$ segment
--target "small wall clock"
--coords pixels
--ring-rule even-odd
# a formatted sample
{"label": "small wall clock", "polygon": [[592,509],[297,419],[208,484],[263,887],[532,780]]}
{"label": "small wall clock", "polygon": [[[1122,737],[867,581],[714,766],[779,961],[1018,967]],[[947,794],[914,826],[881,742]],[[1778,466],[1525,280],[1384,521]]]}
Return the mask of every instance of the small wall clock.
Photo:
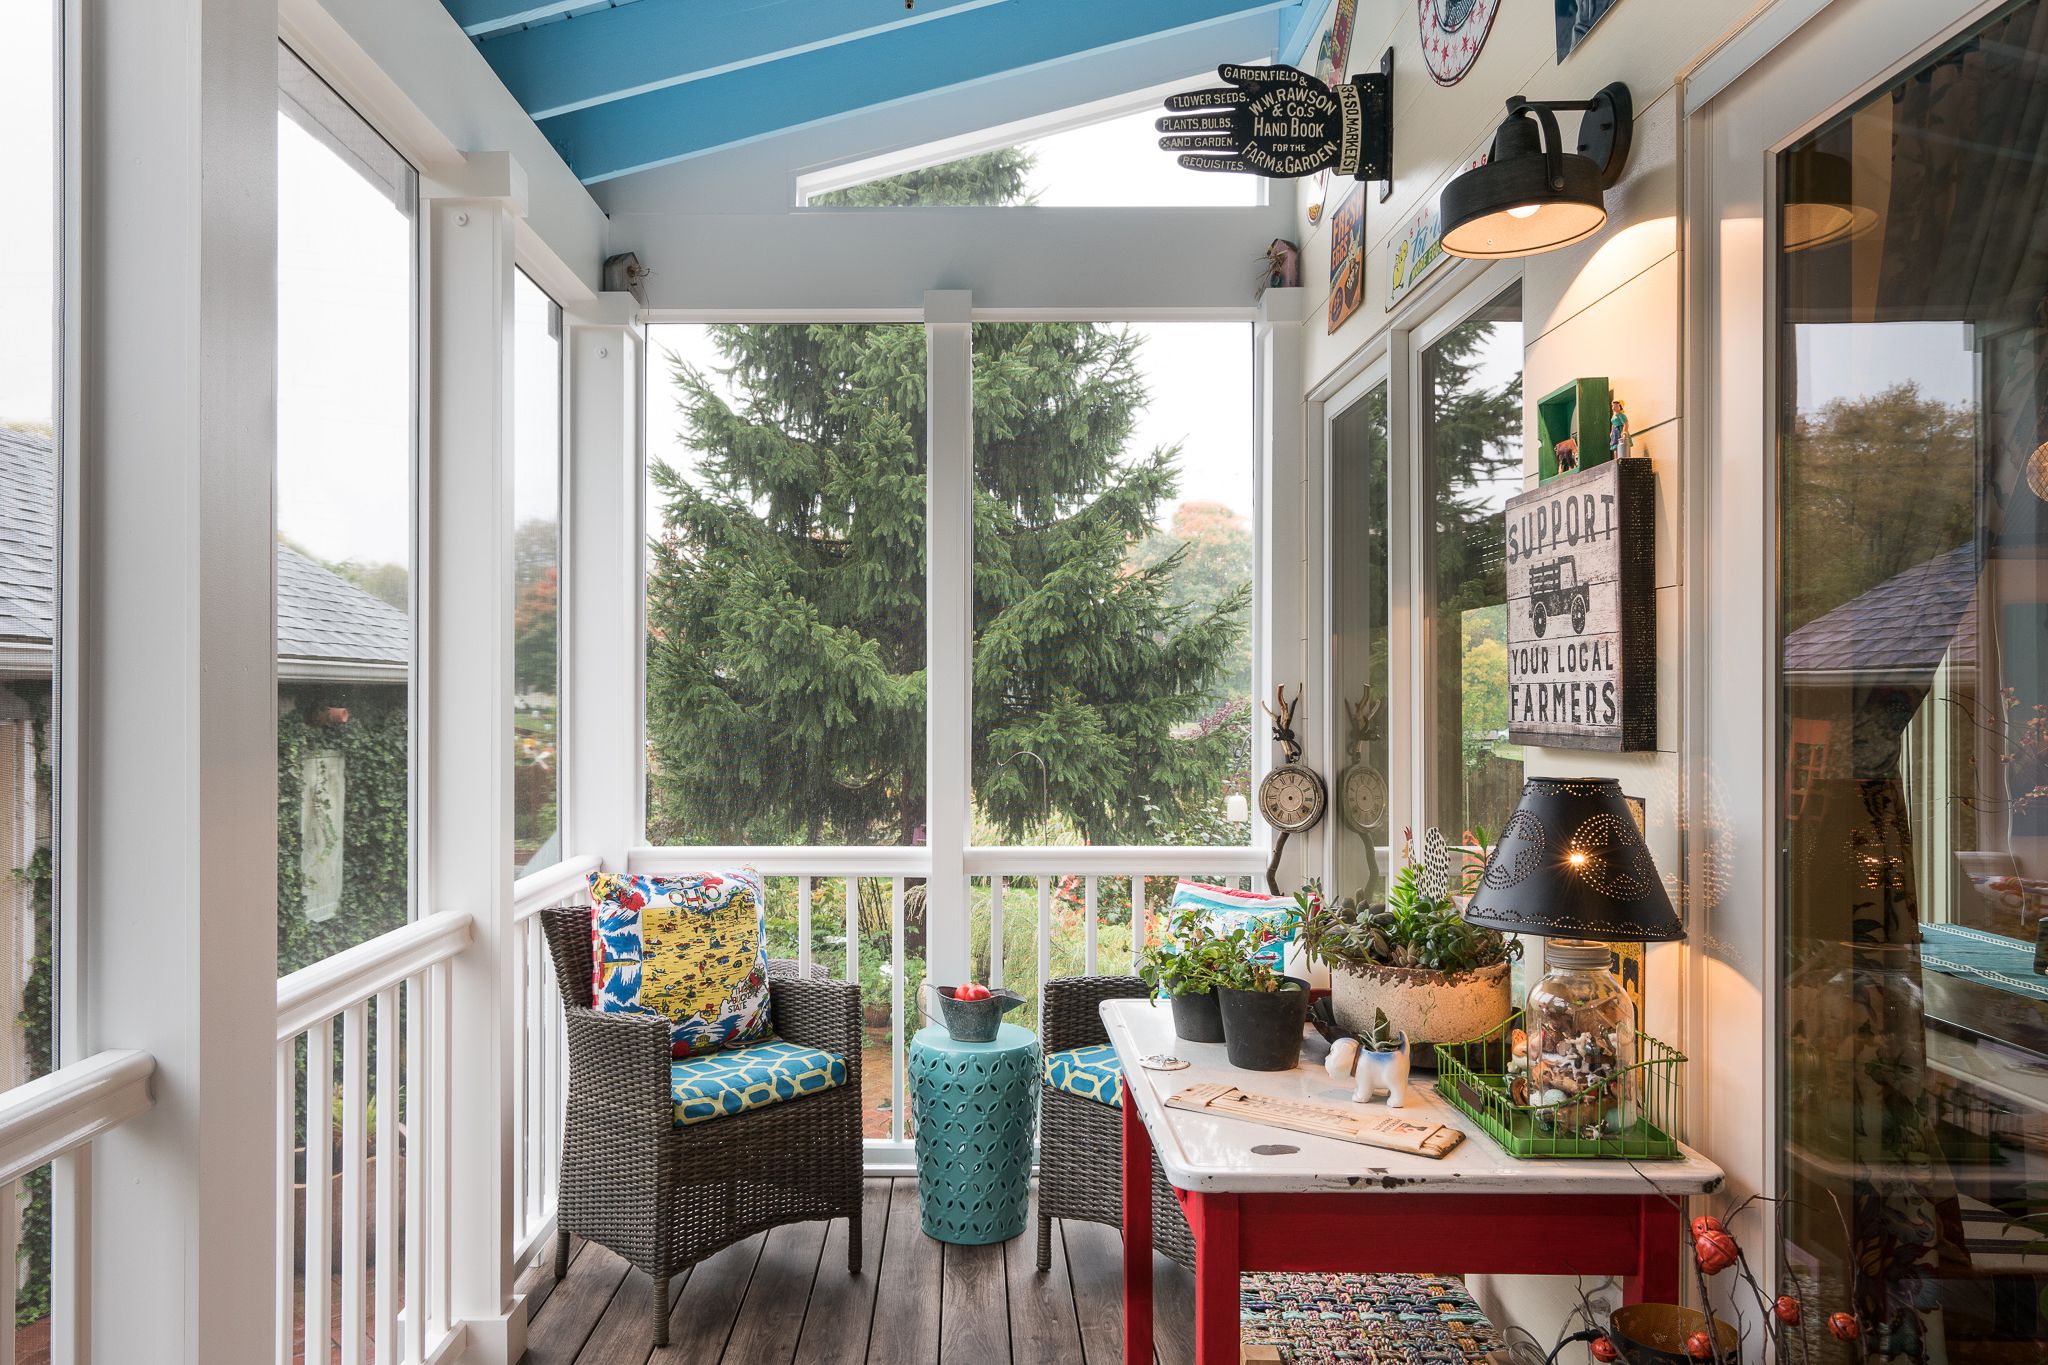
{"label": "small wall clock", "polygon": [[1462,79],[1480,54],[1499,6],[1499,0],[1417,0],[1422,54],[1432,77],[1439,85],[1450,86]]}
{"label": "small wall clock", "polygon": [[1293,703],[1288,702],[1284,684],[1276,688],[1275,705],[1264,708],[1273,721],[1273,740],[1282,746],[1283,762],[1262,777],[1257,794],[1260,813],[1278,833],[1267,872],[1268,892],[1278,895],[1277,872],[1287,839],[1292,833],[1308,830],[1321,820],[1328,807],[1328,792],[1319,774],[1300,762],[1302,748],[1291,727],[1292,715],[1301,698],[1299,691]]}

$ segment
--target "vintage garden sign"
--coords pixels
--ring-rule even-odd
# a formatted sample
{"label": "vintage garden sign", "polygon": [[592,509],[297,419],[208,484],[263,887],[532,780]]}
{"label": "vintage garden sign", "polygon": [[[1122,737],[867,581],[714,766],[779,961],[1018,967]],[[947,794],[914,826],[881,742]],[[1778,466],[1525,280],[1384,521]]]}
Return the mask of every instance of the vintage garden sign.
{"label": "vintage garden sign", "polygon": [[1509,652],[1509,739],[1515,744],[1621,751],[1651,750],[1656,745],[1655,676],[1654,472],[1648,460],[1632,457],[1569,474],[1507,501],[1505,537]]}

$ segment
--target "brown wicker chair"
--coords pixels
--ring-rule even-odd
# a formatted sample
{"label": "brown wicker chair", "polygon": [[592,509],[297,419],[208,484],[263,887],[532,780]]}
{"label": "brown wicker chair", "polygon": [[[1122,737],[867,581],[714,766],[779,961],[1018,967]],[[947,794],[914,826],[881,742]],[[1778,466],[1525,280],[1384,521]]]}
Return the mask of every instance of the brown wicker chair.
{"label": "brown wicker chair", "polygon": [[839,1054],[846,1060],[847,1081],[833,1089],[685,1127],[676,1127],[672,1097],[669,1022],[664,1018],[599,1012],[571,1002],[589,999],[592,977],[590,912],[573,909],[540,911],[565,1006],[570,1069],[558,1201],[555,1271],[558,1280],[566,1275],[570,1236],[579,1235],[604,1246],[651,1277],[653,1343],[666,1345],[671,1277],[763,1228],[842,1216],[849,1221],[848,1272],[860,1268],[863,1149],[860,1119],[860,1025],[858,987],[828,980],[821,968],[802,979],[794,962],[771,962],[771,1016],[777,1037]]}
{"label": "brown wicker chair", "polygon": [[[1052,1218],[1079,1219],[1121,1227],[1123,1215],[1121,1188],[1121,1117],[1117,1108],[1041,1085],[1037,1266],[1042,1272],[1050,1267]],[[1104,1000],[1146,997],[1147,989],[1135,975],[1055,978],[1046,982],[1040,1001],[1041,1040],[1045,1054],[1109,1042],[1098,1008]],[[1156,1161],[1153,1168],[1153,1237],[1155,1247],[1189,1270],[1194,1267],[1194,1245],[1183,1213]]]}

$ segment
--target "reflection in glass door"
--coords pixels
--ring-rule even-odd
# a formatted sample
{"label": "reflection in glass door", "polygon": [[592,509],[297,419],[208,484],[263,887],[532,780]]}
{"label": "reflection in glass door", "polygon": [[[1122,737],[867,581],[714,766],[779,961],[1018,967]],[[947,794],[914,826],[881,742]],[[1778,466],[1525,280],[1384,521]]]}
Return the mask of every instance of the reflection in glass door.
{"label": "reflection in glass door", "polygon": [[1386,719],[1389,699],[1388,478],[1388,384],[1383,380],[1331,420],[1329,438],[1331,493],[1330,532],[1333,665],[1341,747],[1333,790],[1336,894],[1378,901],[1389,873],[1390,760]]}
{"label": "reflection in glass door", "polygon": [[[2048,1334],[2048,720],[2048,260],[2038,229],[2048,187],[2048,2],[2018,4],[1779,155],[1780,749],[1784,1041],[1781,1045],[1783,1271],[1820,1312],[1854,1311],[1870,1356],[1896,1360],[2037,1361]],[[1856,1359],[1859,1352],[1816,1333],[1816,1360]]]}

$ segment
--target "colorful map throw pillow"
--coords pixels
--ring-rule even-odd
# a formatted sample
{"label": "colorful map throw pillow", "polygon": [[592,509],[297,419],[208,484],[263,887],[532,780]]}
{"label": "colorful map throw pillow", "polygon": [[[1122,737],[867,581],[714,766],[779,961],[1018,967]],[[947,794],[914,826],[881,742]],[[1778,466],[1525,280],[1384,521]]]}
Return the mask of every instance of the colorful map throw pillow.
{"label": "colorful map throw pillow", "polygon": [[757,873],[749,869],[727,869],[670,877],[591,874],[594,979],[593,1009],[614,1013],[656,1012],[671,1019],[671,1052],[677,1058],[702,1055],[759,1040],[770,1033],[768,970],[765,927],[766,893]]}
{"label": "colorful map throw pillow", "polygon": [[1301,974],[1296,958],[1295,918],[1298,908],[1292,898],[1183,880],[1177,883],[1169,912],[1168,921],[1190,907],[1202,910],[1212,929],[1225,934],[1243,928],[1252,929],[1262,941],[1254,956],[1282,974]]}

